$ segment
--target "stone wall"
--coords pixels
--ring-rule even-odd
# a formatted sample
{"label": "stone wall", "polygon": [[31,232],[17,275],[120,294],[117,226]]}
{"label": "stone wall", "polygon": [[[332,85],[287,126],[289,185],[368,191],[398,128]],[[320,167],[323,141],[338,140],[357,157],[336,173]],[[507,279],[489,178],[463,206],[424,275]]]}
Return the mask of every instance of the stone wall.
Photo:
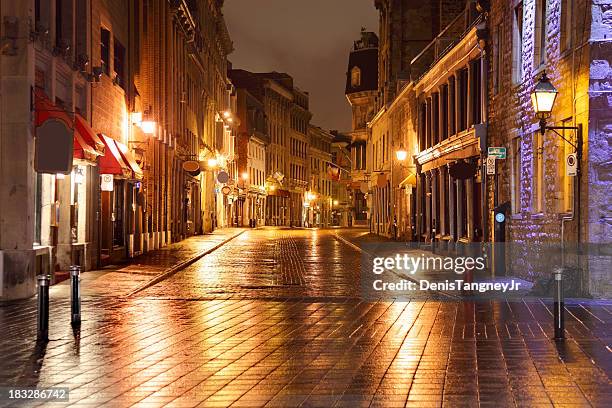
{"label": "stone wall", "polygon": [[[607,207],[609,215],[609,195],[605,195],[606,176],[601,180],[595,172],[606,160],[596,151],[608,143],[603,131],[607,126],[594,117],[594,94],[589,95],[588,90],[602,85],[593,80],[592,55],[597,47],[588,43],[591,20],[591,2],[587,0],[576,0],[574,9],[573,38],[571,46],[563,51],[561,43],[561,0],[548,1],[546,64],[540,68],[534,61],[534,40],[536,0],[524,0],[522,67],[523,74],[519,81],[513,81],[513,20],[516,1],[493,1],[490,16],[491,39],[487,47],[489,58],[489,117],[488,138],[489,146],[506,146],[509,158],[497,162],[497,184],[498,200],[494,202],[495,182],[489,183],[488,196],[490,208],[508,201],[513,204],[513,138],[520,138],[520,181],[520,208],[513,207],[508,215],[506,240],[515,243],[515,251],[510,257],[513,275],[533,281],[549,279],[551,268],[550,260],[545,258],[543,246],[552,243],[587,241],[594,242],[594,236],[610,235],[609,229],[605,233],[601,216]],[[552,116],[547,123],[552,126],[582,125],[584,138],[583,173],[580,186],[581,202],[574,206],[576,212],[573,219],[564,222],[562,238],[562,217],[573,217],[561,207],[562,176],[565,172],[562,139],[551,130],[544,135],[542,155],[543,165],[542,210],[538,211],[534,205],[534,149],[533,136],[539,129],[530,101],[530,94],[544,69],[559,93]],[[565,265],[574,269],[580,286],[586,288],[588,283],[601,278],[589,275],[587,265]],[[501,42],[499,65],[494,62],[497,42]],[[500,67],[497,92],[494,82],[496,65]],[[565,131],[565,136],[574,137],[574,131]],[[581,294],[600,292],[591,288]],[[581,237],[577,232],[579,220],[581,224]],[[598,226],[599,232],[593,232],[594,224]],[[606,63],[595,62],[597,68]],[[602,111],[609,116],[609,108]],[[501,30],[501,36],[497,37],[497,30]],[[604,77],[610,78],[608,70]],[[597,6],[593,6],[594,17]]]}

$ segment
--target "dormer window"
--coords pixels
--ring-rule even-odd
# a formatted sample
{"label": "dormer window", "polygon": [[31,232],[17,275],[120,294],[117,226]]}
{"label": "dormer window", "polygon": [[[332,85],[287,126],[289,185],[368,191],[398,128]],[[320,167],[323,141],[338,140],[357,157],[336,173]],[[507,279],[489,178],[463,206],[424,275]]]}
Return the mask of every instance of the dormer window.
{"label": "dormer window", "polygon": [[351,71],[351,85],[353,88],[357,87],[361,85],[361,70],[357,67],[353,67]]}

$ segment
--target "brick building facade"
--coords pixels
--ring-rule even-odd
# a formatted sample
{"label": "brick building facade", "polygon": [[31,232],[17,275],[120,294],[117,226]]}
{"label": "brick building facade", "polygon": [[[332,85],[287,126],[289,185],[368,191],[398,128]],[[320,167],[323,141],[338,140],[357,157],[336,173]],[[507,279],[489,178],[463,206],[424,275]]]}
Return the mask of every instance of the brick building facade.
{"label": "brick building facade", "polygon": [[[218,216],[216,175],[233,167],[232,88],[227,77],[227,56],[233,49],[221,11],[223,1],[109,0],[33,0],[16,2],[2,1],[2,17],[12,22],[11,45],[3,55],[3,98],[10,98],[10,104],[3,103],[3,118],[10,118],[11,126],[2,128],[0,150],[3,165],[0,171],[0,225],[0,299],[21,298],[34,294],[36,274],[52,274],[53,280],[71,265],[78,264],[85,270],[116,262],[214,228]],[[49,139],[45,130],[48,124],[61,127],[73,142],[56,145],[70,153],[69,168],[53,171],[35,168],[39,156],[55,158],[34,147],[39,140]],[[17,134],[23,135],[24,143],[13,143]]]}

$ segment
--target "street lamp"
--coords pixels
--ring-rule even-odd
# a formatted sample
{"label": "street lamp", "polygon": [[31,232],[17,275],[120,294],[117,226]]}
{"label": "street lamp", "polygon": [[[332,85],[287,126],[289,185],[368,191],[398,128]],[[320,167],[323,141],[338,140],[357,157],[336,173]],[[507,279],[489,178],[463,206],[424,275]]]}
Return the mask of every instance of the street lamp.
{"label": "street lamp", "polygon": [[[546,120],[551,117],[553,108],[558,92],[544,72],[535,87],[531,95],[532,102],[535,114],[539,121],[541,134],[544,135],[547,130],[551,130],[574,148],[576,157],[576,181],[575,179],[576,190],[575,205],[577,220],[577,242],[580,242],[581,232],[581,172],[582,150],[582,125],[572,126],[546,126]],[[555,339],[559,340],[564,338],[563,315],[564,315],[562,283],[563,275],[563,271],[561,268],[553,273],[555,285],[555,295],[553,313],[555,333]],[[576,133],[576,139],[575,143],[565,138],[558,130],[574,130]]]}
{"label": "street lamp", "polygon": [[403,144],[400,144],[399,150],[397,151],[396,152],[396,156],[397,160],[401,162],[405,161],[408,155],[408,152],[404,149]]}
{"label": "street lamp", "polygon": [[535,87],[531,95],[532,104],[537,118],[540,120],[540,130],[543,135],[546,129],[546,119],[550,118],[552,114],[552,110],[557,96],[558,91],[557,90],[550,81],[545,72],[544,72]]}

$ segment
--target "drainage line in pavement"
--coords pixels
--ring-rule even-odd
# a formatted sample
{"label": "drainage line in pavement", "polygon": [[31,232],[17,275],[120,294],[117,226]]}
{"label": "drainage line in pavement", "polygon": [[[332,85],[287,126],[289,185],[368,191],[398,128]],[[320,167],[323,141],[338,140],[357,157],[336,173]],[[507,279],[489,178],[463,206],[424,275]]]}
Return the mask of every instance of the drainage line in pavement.
{"label": "drainage line in pavement", "polygon": [[[351,247],[357,251],[365,254],[372,258],[373,256],[372,254],[362,249],[362,248],[337,234],[336,232],[332,235],[338,240],[346,245]],[[452,298],[458,300],[462,299],[462,297],[453,294],[438,290],[428,289],[427,292],[432,292]],[[418,284],[419,282],[413,278],[408,276],[399,274],[393,270],[389,270],[394,274],[401,279],[405,279],[409,280]]]}
{"label": "drainage line in pavement", "polygon": [[196,262],[205,256],[213,252],[240,235],[247,230],[243,230],[238,233],[223,241],[213,247],[202,252],[189,259],[178,264],[168,269],[151,280],[139,286],[125,296],[126,297],[132,296],[168,278]]}

